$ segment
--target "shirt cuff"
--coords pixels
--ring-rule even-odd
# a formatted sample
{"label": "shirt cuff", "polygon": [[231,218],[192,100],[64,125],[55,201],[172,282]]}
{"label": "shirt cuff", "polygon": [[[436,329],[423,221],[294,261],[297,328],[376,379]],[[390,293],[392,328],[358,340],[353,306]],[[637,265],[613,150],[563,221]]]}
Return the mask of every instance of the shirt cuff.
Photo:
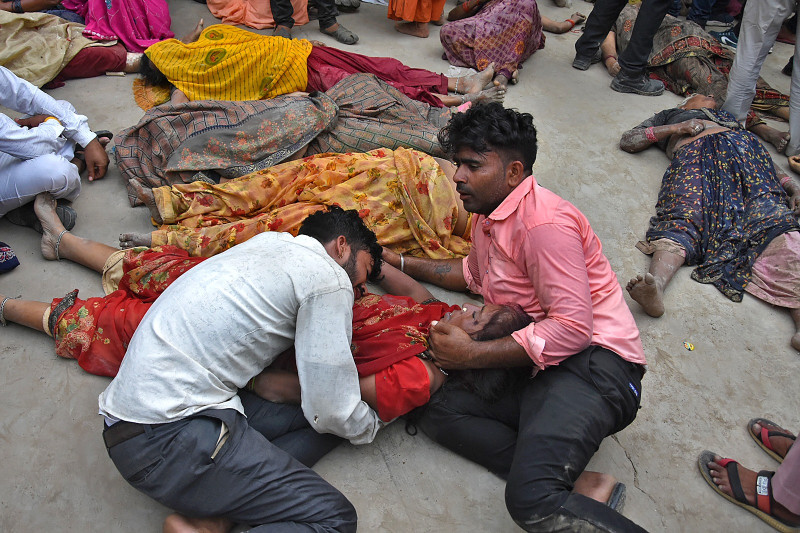
{"label": "shirt cuff", "polygon": [[78,129],[72,138],[77,144],[84,148],[93,140],[97,137],[95,133],[91,131],[88,127]]}
{"label": "shirt cuff", "polygon": [[534,334],[536,324],[534,323],[520,330],[513,332],[511,336],[518,343],[522,346],[535,365],[540,369],[544,370],[546,366],[543,357],[543,351],[545,347],[545,339]]}
{"label": "shirt cuff", "polygon": [[65,129],[59,120],[55,117],[49,117],[38,126],[40,127],[45,126],[49,130],[53,132],[53,139],[58,138],[63,133]]}

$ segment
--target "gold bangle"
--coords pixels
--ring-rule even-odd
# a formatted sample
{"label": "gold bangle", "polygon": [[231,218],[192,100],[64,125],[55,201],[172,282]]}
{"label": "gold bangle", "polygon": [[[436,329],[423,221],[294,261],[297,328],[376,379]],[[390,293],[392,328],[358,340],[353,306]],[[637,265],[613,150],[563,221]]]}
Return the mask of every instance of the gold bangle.
{"label": "gold bangle", "polygon": [[53,116],[49,116],[45,118],[44,121],[48,121],[48,120],[52,119],[59,123],[60,126],[61,124],[61,123],[59,119],[57,117]]}

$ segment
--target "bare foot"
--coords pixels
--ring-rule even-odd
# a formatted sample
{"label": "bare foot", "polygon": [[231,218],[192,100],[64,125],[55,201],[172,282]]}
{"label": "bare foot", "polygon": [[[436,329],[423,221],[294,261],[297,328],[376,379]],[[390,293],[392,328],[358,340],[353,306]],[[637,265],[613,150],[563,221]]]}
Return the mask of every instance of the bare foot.
{"label": "bare foot", "polygon": [[46,260],[58,260],[55,247],[59,236],[65,229],[56,212],[57,201],[50,193],[46,192],[36,196],[34,203],[34,211],[42,226],[43,233],[40,246],[42,255]]}
{"label": "bare foot", "polygon": [[663,292],[657,285],[654,277],[649,272],[644,276],[638,275],[637,277],[630,280],[626,287],[632,298],[641,305],[647,314],[653,317],[661,317],[664,313]]}
{"label": "bare foot", "polygon": [[507,87],[510,82],[509,78],[502,74],[497,74],[494,78],[494,82],[495,84],[500,86]]}
{"label": "bare foot", "polygon": [[125,249],[141,246],[150,247],[152,246],[152,237],[150,233],[124,233],[120,234],[119,241],[120,248]]}
{"label": "bare foot", "polygon": [[601,503],[607,503],[613,490],[617,483],[617,479],[608,474],[591,471],[583,471],[576,481],[572,492],[584,495]]}
{"label": "bare foot", "polygon": [[[789,450],[795,442],[795,440],[790,438],[776,435],[769,436],[769,444],[772,450],[779,456],[783,458],[785,457]],[[764,426],[768,431],[772,431],[789,434],[790,432],[779,426],[756,423],[753,423],[749,430],[761,440],[761,431]]]}
{"label": "bare foot", "polygon": [[199,519],[186,517],[177,513],[173,513],[166,518],[163,525],[163,533],[228,533],[232,528],[235,523],[224,517]]}
{"label": "bare foot", "polygon": [[[738,464],[736,466],[742,490],[748,503],[752,506],[756,507],[756,485],[758,474],[757,472],[747,469]],[[708,467],[712,478],[717,487],[728,496],[735,497],[732,488],[727,469],[716,462],[723,459],[718,456],[714,456],[714,461],[708,463]],[[791,513],[784,507],[777,502],[772,502],[771,516],[779,519],[790,525],[795,525],[800,524],[800,515],[796,515]]]}
{"label": "bare foot", "polygon": [[204,19],[201,18],[195,28],[189,33],[183,37],[182,42],[186,43],[190,43],[195,41],[198,39],[204,28]]}
{"label": "bare foot", "polygon": [[464,94],[477,93],[491,85],[495,74],[494,68],[495,64],[491,63],[486,69],[471,75],[461,78],[463,84],[461,93]]}
{"label": "bare foot", "polygon": [[443,15],[437,20],[431,20],[430,23],[436,26],[443,26],[446,22],[447,21],[445,15]]}
{"label": "bare foot", "polygon": [[488,89],[466,95],[466,100],[474,102],[503,102],[506,92],[506,87],[500,85],[495,82],[494,86]]}
{"label": "bare foot", "polygon": [[788,163],[792,171],[796,173],[800,174],[800,156],[796,155],[788,157]]}
{"label": "bare foot", "polygon": [[143,187],[137,180],[132,180],[129,182],[138,199],[144,203],[148,208],[153,219],[158,225],[163,224],[163,219],[157,208],[152,189]]}
{"label": "bare foot", "polygon": [[426,23],[412,22],[399,22],[395,24],[395,31],[420,38],[427,38],[429,35],[429,30]]}
{"label": "bare foot", "polygon": [[512,85],[516,85],[519,81],[519,69],[518,69],[513,72],[510,80],[509,81]]}

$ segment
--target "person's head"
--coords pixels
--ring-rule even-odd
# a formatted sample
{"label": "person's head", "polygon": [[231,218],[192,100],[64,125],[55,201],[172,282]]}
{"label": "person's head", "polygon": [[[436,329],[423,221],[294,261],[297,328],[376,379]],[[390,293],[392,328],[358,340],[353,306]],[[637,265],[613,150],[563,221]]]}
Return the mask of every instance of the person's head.
{"label": "person's head", "polygon": [[474,341],[485,341],[505,337],[516,331],[525,327],[533,321],[519,304],[487,304],[480,306],[466,302],[461,308],[446,314],[442,320],[464,330]]}
{"label": "person's head", "polygon": [[377,281],[380,277],[382,261],[382,248],[375,235],[364,223],[355,210],[344,210],[337,206],[331,206],[327,210],[319,211],[307,217],[301,225],[298,234],[313,237],[323,245],[328,253],[347,273],[355,289],[368,281]]}
{"label": "person's head", "polygon": [[680,103],[677,107],[687,110],[700,109],[704,108],[715,109],[718,107],[717,102],[713,96],[708,96],[700,94],[691,94]]}
{"label": "person's head", "polygon": [[141,58],[141,63],[140,72],[146,85],[153,86],[168,86],[170,83],[166,76],[159,70],[149,58],[145,52]]}
{"label": "person's head", "polygon": [[453,179],[466,209],[471,212],[488,215],[505,199],[512,190],[531,174],[537,151],[537,134],[532,115],[505,108],[498,102],[475,104],[468,112],[455,114],[448,124],[438,134],[440,144],[458,167]]}

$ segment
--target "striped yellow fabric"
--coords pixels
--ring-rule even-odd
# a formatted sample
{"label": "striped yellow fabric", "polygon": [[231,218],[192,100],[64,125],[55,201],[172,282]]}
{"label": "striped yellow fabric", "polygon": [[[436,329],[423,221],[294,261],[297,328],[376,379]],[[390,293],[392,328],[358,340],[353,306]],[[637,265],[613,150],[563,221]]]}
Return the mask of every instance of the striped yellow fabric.
{"label": "striped yellow fabric", "polygon": [[145,52],[154,65],[179,89],[185,93],[190,100],[222,100],[237,101],[270,98],[295,91],[305,90],[308,81],[307,62],[312,46],[308,40],[292,40],[274,36],[265,36],[227,25],[212,25],[204,30],[197,41],[187,44],[173,38],[150,46]]}

